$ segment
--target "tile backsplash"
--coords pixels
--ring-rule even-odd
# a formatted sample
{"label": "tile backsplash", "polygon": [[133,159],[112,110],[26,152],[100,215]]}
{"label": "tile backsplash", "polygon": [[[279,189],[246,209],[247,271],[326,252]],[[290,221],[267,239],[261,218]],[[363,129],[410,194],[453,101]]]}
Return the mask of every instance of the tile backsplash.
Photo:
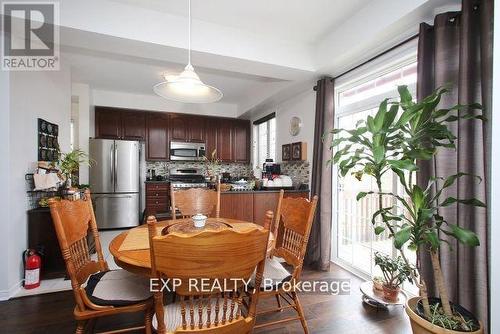
{"label": "tile backsplash", "polygon": [[281,173],[290,176],[294,182],[299,182],[303,184],[309,184],[310,176],[310,163],[307,161],[287,161],[281,163]]}
{"label": "tile backsplash", "polygon": [[[200,169],[206,176],[206,168],[204,163],[200,162],[171,162],[158,161],[154,162],[146,162],[146,169],[154,169],[157,175],[161,175],[167,177],[169,176],[169,170],[173,168],[195,168]],[[220,163],[215,169],[215,173],[219,174],[225,172],[230,173],[232,177],[248,177],[252,175],[251,165],[244,163]]]}
{"label": "tile backsplash", "polygon": [[[309,184],[310,178],[310,163],[306,161],[290,161],[281,163],[281,173],[288,175],[295,181],[304,184]],[[156,174],[168,177],[170,168],[194,168],[201,169],[206,176],[206,168],[204,163],[198,162],[171,162],[157,161],[155,162],[146,162],[147,169],[154,169]],[[215,172],[219,174],[223,172],[229,172],[232,177],[249,177],[253,175],[252,165],[244,163],[220,163],[216,168]]]}

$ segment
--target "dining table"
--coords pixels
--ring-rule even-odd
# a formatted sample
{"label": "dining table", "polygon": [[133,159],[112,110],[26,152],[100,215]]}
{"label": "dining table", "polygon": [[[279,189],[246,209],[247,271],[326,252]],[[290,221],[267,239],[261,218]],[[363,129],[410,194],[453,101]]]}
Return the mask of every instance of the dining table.
{"label": "dining table", "polygon": [[[123,232],[113,238],[109,246],[110,253],[114,258],[115,263],[121,268],[133,273],[147,276],[151,276],[151,264],[149,244],[148,229],[147,223]],[[204,227],[200,228],[195,226],[191,218],[158,221],[155,225],[158,234],[162,234],[175,233],[181,235],[196,237],[197,234],[203,231],[210,230],[214,231],[226,229],[232,229],[238,232],[245,232],[257,228],[262,229],[262,226],[251,222],[226,218],[208,218]],[[270,233],[267,248],[268,255],[273,250],[275,242],[274,234]]]}

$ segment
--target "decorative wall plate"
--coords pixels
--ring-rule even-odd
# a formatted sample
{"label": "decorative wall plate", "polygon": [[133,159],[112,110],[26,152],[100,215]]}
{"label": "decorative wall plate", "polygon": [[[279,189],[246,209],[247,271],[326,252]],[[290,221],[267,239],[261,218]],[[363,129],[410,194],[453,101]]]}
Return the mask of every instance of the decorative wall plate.
{"label": "decorative wall plate", "polygon": [[290,119],[290,124],[289,131],[292,136],[295,136],[299,134],[302,126],[302,120],[298,117],[295,116]]}

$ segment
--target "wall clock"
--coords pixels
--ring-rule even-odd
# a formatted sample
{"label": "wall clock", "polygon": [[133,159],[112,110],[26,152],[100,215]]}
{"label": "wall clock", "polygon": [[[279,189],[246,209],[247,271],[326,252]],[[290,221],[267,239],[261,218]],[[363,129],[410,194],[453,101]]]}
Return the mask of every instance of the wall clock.
{"label": "wall clock", "polygon": [[290,124],[289,131],[292,136],[295,136],[299,134],[302,126],[302,120],[298,117],[295,116],[290,119]]}

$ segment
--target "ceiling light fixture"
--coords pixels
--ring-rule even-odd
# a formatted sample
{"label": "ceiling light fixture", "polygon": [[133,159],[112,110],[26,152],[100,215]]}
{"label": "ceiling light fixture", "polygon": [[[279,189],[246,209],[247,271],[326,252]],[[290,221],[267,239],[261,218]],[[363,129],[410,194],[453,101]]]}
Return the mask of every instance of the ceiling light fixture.
{"label": "ceiling light fixture", "polygon": [[220,100],[223,96],[222,92],[218,89],[202,82],[191,64],[191,0],[188,0],[188,36],[188,63],[184,69],[184,71],[178,75],[164,75],[164,81],[157,84],[153,87],[154,92],[158,95],[167,99],[180,102],[193,103],[212,103]]}

